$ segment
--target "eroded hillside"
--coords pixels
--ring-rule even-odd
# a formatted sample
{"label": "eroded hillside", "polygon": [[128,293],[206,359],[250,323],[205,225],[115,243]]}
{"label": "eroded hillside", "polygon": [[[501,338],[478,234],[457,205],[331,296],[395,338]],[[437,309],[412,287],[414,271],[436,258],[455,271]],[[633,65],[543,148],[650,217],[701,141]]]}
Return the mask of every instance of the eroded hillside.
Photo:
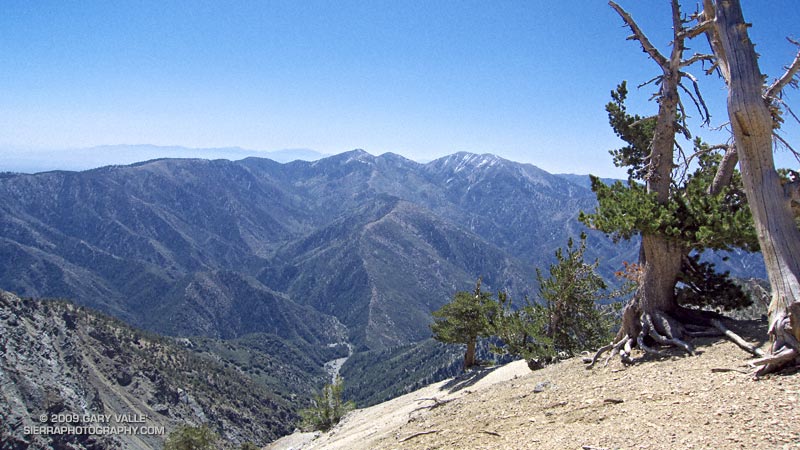
{"label": "eroded hillside", "polygon": [[[230,442],[255,442],[263,444],[291,431],[297,415],[288,398],[282,398],[228,364],[189,351],[178,342],[137,331],[117,321],[68,303],[28,300],[0,291],[0,438],[4,449],[42,448],[107,449],[161,449],[165,436],[179,424],[209,424]],[[73,432],[40,433],[35,427],[70,425],[87,426],[99,417],[109,417],[99,425],[138,427],[90,435]]]}

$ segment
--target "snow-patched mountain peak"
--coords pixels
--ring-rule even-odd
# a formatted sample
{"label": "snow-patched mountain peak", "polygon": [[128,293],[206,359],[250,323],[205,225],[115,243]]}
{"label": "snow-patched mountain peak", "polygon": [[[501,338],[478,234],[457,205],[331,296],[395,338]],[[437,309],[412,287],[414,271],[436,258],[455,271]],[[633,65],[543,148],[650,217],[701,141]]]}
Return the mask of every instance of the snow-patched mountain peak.
{"label": "snow-patched mountain peak", "polygon": [[376,157],[362,149],[355,149],[353,150],[341,153],[325,158],[313,162],[311,166],[319,166],[324,167],[334,165],[347,165],[355,163],[360,164],[370,165],[374,163]]}
{"label": "snow-patched mountain peak", "polygon": [[459,152],[436,160],[431,163],[431,164],[440,168],[456,173],[466,170],[472,170],[492,167],[504,162],[504,159],[492,154],[478,154],[466,152]]}
{"label": "snow-patched mountain peak", "polygon": [[432,161],[425,166],[429,173],[435,173],[448,178],[448,183],[452,180],[461,178],[470,183],[476,183],[502,175],[508,178],[518,179],[530,184],[542,186],[549,186],[563,182],[547,172],[531,164],[514,162],[492,154],[477,154],[465,152],[460,152]]}
{"label": "snow-patched mountain peak", "polygon": [[362,163],[372,163],[376,157],[362,149],[354,149],[354,150],[340,154],[344,159],[345,163],[359,162]]}

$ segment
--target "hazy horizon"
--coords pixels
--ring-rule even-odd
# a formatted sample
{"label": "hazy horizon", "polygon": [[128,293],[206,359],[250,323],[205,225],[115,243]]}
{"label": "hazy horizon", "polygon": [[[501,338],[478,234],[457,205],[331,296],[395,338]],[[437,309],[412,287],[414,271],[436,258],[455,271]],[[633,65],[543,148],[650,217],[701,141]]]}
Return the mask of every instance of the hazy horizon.
{"label": "hazy horizon", "polygon": [[[323,154],[311,149],[292,149],[264,150],[246,149],[239,147],[215,148],[192,148],[180,146],[160,146],[149,144],[116,144],[82,148],[56,149],[29,149],[5,147],[0,150],[5,152],[4,158],[0,160],[0,172],[8,172],[29,174],[60,170],[73,171],[81,171],[115,165],[128,165],[161,158],[214,159],[222,159],[234,161],[250,157],[268,158],[280,163],[287,163],[295,160],[312,161],[356,150],[362,150],[374,156],[379,156],[390,152],[375,153],[365,149],[350,149],[334,154]],[[424,164],[459,152],[456,151],[428,159],[406,158],[419,163]],[[556,172],[532,163],[508,159],[515,162],[533,165],[554,174],[561,173],[565,174],[588,175],[588,173],[566,172]],[[113,150],[121,152],[114,155]]]}
{"label": "hazy horizon", "polygon": [[[37,3],[9,0],[0,19],[0,57],[6,62],[2,78],[4,96],[0,116],[0,166],[13,149],[71,149],[130,143],[185,148],[308,149],[330,155],[361,147],[373,154],[393,152],[414,160],[430,160],[460,151],[495,154],[511,160],[533,164],[551,172],[595,173],[606,177],[624,177],[624,170],[614,167],[608,151],[623,145],[608,125],[604,107],[617,83],[628,79],[630,112],[643,115],[654,114],[653,84],[637,89],[660,72],[635,41],[625,40],[630,32],[606,2],[551,2],[515,0],[489,3],[474,1],[343,2],[273,0],[253,3],[142,1],[134,5],[89,1],[72,4],[56,2]],[[795,0],[776,0],[767,7],[758,3],[744,4],[746,20],[753,23],[750,33],[761,56],[760,63],[769,80],[781,75],[798,50],[785,37],[797,37],[800,12]],[[656,46],[665,52],[672,37],[669,2],[621,2]],[[712,112],[712,127],[702,128],[691,118],[692,132],[714,143],[727,140],[727,134],[712,130],[727,123],[724,83],[716,76],[703,76],[704,66],[692,67]],[[798,124],[787,115],[783,137],[798,148]],[[798,167],[788,151],[776,152],[778,166]],[[704,39],[691,41],[688,54],[707,51]],[[799,97],[796,90],[787,88],[784,100],[790,104]],[[685,13],[692,14],[696,4],[684,1]],[[698,115],[687,99],[687,113]]]}

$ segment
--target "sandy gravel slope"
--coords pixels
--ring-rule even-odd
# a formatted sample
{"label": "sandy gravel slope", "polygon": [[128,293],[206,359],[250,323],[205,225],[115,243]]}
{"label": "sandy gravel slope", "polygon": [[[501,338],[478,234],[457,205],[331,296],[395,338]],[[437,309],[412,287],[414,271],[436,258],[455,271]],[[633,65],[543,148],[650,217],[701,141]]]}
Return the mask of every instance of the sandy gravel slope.
{"label": "sandy gravel slope", "polygon": [[[445,381],[378,405],[353,412],[330,433],[293,435],[275,442],[268,449],[668,449],[800,449],[800,376],[796,373],[777,375],[754,382],[748,374],[747,354],[728,341],[708,338],[695,340],[699,355],[692,358],[673,351],[669,356],[626,367],[615,359],[606,367],[587,371],[577,358],[531,373],[522,361],[476,373],[471,377]],[[760,344],[765,332],[763,323],[743,322],[731,326],[753,343]]]}

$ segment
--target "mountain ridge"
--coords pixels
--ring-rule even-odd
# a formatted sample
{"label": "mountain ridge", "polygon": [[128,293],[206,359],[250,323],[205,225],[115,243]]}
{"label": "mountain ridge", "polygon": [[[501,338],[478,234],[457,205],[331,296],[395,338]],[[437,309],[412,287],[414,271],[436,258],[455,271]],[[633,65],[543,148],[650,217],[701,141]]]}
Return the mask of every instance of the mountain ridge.
{"label": "mountain ridge", "polygon": [[[157,328],[150,316],[166,302],[178,302],[202,316],[203,300],[179,295],[194,273],[239,273],[234,279],[257,279],[264,289],[286,294],[291,302],[319,307],[324,315],[333,315],[361,339],[358,344],[373,348],[410,343],[426,337],[429,313],[480,276],[491,289],[509,289],[515,297],[536,296],[533,268],[547,266],[557,248],[586,228],[577,221],[578,211],[594,208],[594,194],[579,185],[529,164],[520,164],[489,154],[456,153],[422,165],[390,152],[376,157],[360,149],[311,162],[299,161],[283,164],[255,157],[242,160],[160,159],[129,166],[113,166],[82,172],[55,172],[13,175],[0,179],[0,255],[13,262],[0,268],[0,287],[35,297],[67,297],[123,318],[134,325],[169,334],[183,333],[163,319]],[[599,233],[590,231],[589,258],[604,256],[601,271],[608,277],[626,261],[636,260],[635,244],[615,244]],[[421,274],[405,273],[412,291],[406,298],[418,305],[411,311],[392,307],[369,319],[369,305],[388,304],[388,297],[404,293],[396,267],[430,267]],[[416,323],[398,334],[374,324],[402,321],[410,314]],[[191,331],[211,336],[231,336],[221,324]],[[363,328],[372,323],[373,336],[387,331],[385,338],[367,338]],[[339,261],[335,264],[319,259],[323,253]],[[445,275],[434,268],[442,262],[448,267]],[[391,241],[404,242],[406,247],[384,244]],[[453,249],[476,249],[473,253]]]}
{"label": "mountain ridge", "polygon": [[[397,380],[398,389],[377,382],[363,397],[373,402],[453,373],[453,354],[429,343],[431,314],[461,290],[471,290],[479,277],[487,291],[507,290],[516,301],[537,295],[535,268],[548,266],[556,249],[586,229],[577,219],[578,211],[594,208],[594,195],[581,185],[528,164],[520,164],[489,154],[458,153],[423,164],[392,154],[374,156],[360,149],[320,160],[279,163],[268,159],[248,158],[238,161],[193,159],[157,159],[129,166],[110,166],[87,171],[8,174],[0,177],[0,259],[0,288],[36,298],[68,298],[148,331],[187,339],[211,358],[249,374],[274,392],[291,392],[301,408],[311,399],[301,389],[317,388],[326,378],[321,365],[355,351],[352,364],[342,367],[354,381],[346,389],[369,385],[374,374],[363,366],[377,362],[386,380]],[[636,242],[615,243],[600,233],[589,231],[588,259],[601,258],[600,270],[607,278],[625,262],[637,260]],[[399,370],[395,358],[416,361],[414,370]],[[269,373],[277,368],[292,375],[283,380]],[[427,360],[446,358],[439,366]],[[293,364],[292,355],[307,355]]]}
{"label": "mountain ridge", "polygon": [[283,162],[289,162],[295,160],[315,160],[329,156],[310,149],[285,149],[269,151],[247,149],[239,147],[199,148],[145,144],[118,144],[88,147],[55,149],[27,148],[5,146],[0,148],[5,156],[0,171],[6,171],[26,173],[36,173],[58,171],[82,171],[109,166],[132,165],[145,161],[168,158],[222,159],[235,160],[253,156],[257,156]]}
{"label": "mountain ridge", "polygon": [[[451,199],[439,187],[443,174],[423,171],[435,163],[423,165],[392,154],[375,157],[363,151],[354,151],[317,161],[282,164],[255,158],[236,162],[224,161],[160,159],[131,166],[114,166],[83,172],[58,172],[13,176],[0,180],[0,198],[4,198],[0,254],[13,255],[15,260],[26,261],[31,270],[25,275],[8,266],[0,277],[3,287],[37,297],[69,297],[98,306],[146,328],[146,306],[157,303],[158,292],[165,292],[189,273],[200,271],[233,270],[253,277],[292,258],[274,257],[294,241],[301,241],[365,205],[391,198],[401,199],[438,216],[455,216],[441,223],[475,222],[477,215],[464,211],[464,192],[451,189]],[[460,227],[491,243],[497,226],[478,229],[472,226]],[[441,304],[449,294],[442,293],[436,303]],[[274,282],[260,278],[267,288]],[[337,232],[344,237],[348,227]],[[135,304],[129,303],[134,296],[139,298]]]}

